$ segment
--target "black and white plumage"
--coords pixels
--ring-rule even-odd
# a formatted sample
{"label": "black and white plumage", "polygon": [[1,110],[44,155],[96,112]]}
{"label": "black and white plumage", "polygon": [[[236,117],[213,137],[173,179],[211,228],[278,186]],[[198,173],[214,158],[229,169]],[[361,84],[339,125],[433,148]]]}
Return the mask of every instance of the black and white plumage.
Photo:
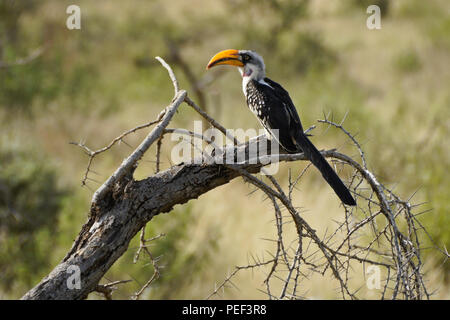
{"label": "black and white plumage", "polygon": [[[289,153],[298,153],[303,152],[306,156],[316,167],[344,204],[351,205],[357,204],[347,188],[325,159],[304,133],[302,125],[296,109],[287,91],[280,85],[265,76],[265,66],[262,57],[253,51],[245,50],[226,50],[219,53],[213,57],[208,65],[208,69],[216,65],[225,64],[233,65],[237,66],[243,78],[242,87],[249,108],[256,116],[261,124],[272,137]],[[277,129],[278,135],[274,134],[273,129]]]}

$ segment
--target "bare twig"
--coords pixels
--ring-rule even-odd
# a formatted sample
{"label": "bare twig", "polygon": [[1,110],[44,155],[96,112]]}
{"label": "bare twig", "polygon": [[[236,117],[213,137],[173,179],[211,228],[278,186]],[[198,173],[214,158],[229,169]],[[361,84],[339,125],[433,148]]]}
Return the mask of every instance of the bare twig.
{"label": "bare twig", "polygon": [[[285,191],[282,183],[265,171],[264,166],[276,162],[308,160],[304,154],[270,154],[230,164],[216,161],[221,158],[203,153],[200,163],[194,162],[175,165],[160,173],[160,160],[164,134],[180,133],[200,139],[225,154],[230,152],[234,156],[240,152],[247,153],[256,144],[268,141],[266,136],[259,136],[242,144],[222,125],[203,110],[180,88],[174,72],[165,61],[156,57],[167,70],[175,90],[174,100],[159,114],[157,119],[127,131],[114,139],[105,147],[97,150],[90,150],[84,142],[76,143],[90,158],[82,183],[93,179],[88,177],[94,157],[110,149],[130,134],[144,128],[156,125],[142,142],[94,194],[89,218],[67,255],[49,276],[26,294],[23,298],[85,298],[91,291],[100,291],[109,300],[114,285],[122,282],[101,285],[97,284],[106,271],[125,251],[132,238],[140,231],[140,244],[134,258],[136,263],[143,252],[149,257],[153,270],[151,277],[132,297],[138,300],[160,275],[159,257],[154,257],[149,249],[149,242],[158,239],[161,235],[145,240],[145,225],[157,214],[171,211],[175,205],[184,203],[239,176],[264,194],[273,204],[276,240],[272,240],[275,246],[268,259],[256,256],[247,265],[237,266],[207,298],[211,298],[231,286],[236,287],[232,280],[240,271],[261,269],[266,274],[262,285],[269,299],[291,299],[304,297],[302,284],[307,282],[309,275],[331,276],[342,299],[359,299],[362,285],[356,285],[350,281],[356,272],[355,265],[373,265],[388,272],[379,298],[430,299],[430,294],[425,285],[421,252],[421,232],[426,232],[413,211],[417,207],[402,199],[378,181],[374,174],[368,170],[364,152],[354,136],[343,127],[343,123],[337,124],[326,118],[318,122],[341,129],[357,148],[362,160],[362,165],[350,157],[335,150],[326,150],[321,152],[323,156],[331,159],[337,171],[344,167],[349,178],[347,184],[357,200],[358,207],[343,207],[343,218],[336,221],[338,226],[319,235],[299,208],[294,205],[293,189],[304,176],[309,164],[293,182],[289,174],[289,184]],[[178,108],[184,101],[212,126],[216,128],[228,139],[233,142],[233,146],[221,146],[202,134],[183,129],[172,129],[167,127]],[[132,175],[139,161],[156,141],[156,174],[144,180],[134,181]],[[75,292],[66,289],[66,268],[71,265],[80,265],[91,272],[83,277],[83,290]],[[275,292],[275,282],[280,283],[279,292]],[[265,173],[265,178],[259,178],[256,173]]]}
{"label": "bare twig", "polygon": [[118,280],[120,281],[115,281],[110,283],[104,284],[98,284],[95,289],[95,291],[96,291],[103,294],[106,300],[112,300],[112,294],[114,290],[118,290],[117,289],[116,285],[130,282],[133,280]]}
{"label": "bare twig", "polygon": [[159,278],[161,273],[160,268],[157,262],[160,259],[154,258],[148,247],[147,243],[158,239],[166,235],[164,234],[160,234],[154,237],[145,240],[145,225],[141,230],[140,241],[140,245],[137,251],[133,260],[134,264],[138,261],[140,254],[143,249],[147,254],[149,258],[153,268],[153,273],[149,280],[131,297],[135,300],[139,300],[141,296],[144,292],[153,282]]}

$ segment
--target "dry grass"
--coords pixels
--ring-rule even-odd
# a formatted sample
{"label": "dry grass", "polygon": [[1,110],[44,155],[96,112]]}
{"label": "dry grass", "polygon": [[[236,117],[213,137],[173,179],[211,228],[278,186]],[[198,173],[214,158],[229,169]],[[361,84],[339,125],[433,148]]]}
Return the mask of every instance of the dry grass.
{"label": "dry grass", "polygon": [[[377,110],[378,123],[388,123],[398,109],[400,92],[408,92],[408,105],[410,114],[402,125],[406,128],[405,138],[420,142],[428,135],[435,113],[443,111],[430,101],[448,101],[448,90],[443,89],[444,84],[450,83],[449,50],[433,48],[420,26],[413,21],[393,18],[383,21],[382,31],[368,31],[365,27],[365,15],[351,17],[335,15],[332,6],[324,5],[325,1],[313,1],[314,6],[313,15],[306,24],[306,28],[320,31],[326,44],[340,54],[337,72],[344,70],[348,76],[363,88],[370,88],[371,93],[362,108]],[[249,195],[253,188],[240,179],[210,192],[192,203],[194,222],[188,226],[192,241],[184,245],[187,252],[194,252],[208,239],[217,237],[217,245],[207,268],[188,286],[181,289],[173,298],[205,298],[235,265],[246,264],[250,255],[267,255],[267,250],[273,251],[274,245],[261,239],[276,237],[272,204],[259,192]],[[88,115],[75,112],[61,112],[57,105],[44,114],[38,115],[31,125],[27,119],[17,119],[1,128],[3,132],[13,131],[22,140],[32,139],[42,147],[42,151],[57,160],[63,172],[61,179],[64,183],[78,187],[88,159],[67,142],[83,139],[93,148],[104,146],[122,131],[153,118],[165,106],[158,103],[135,101],[129,101],[115,113],[107,117],[96,112],[93,105]],[[304,208],[304,218],[322,235],[342,214],[337,201],[331,190],[319,177],[318,172],[313,170],[303,179],[297,192],[298,205]],[[238,75],[231,71],[220,79],[213,89],[220,92],[222,102],[220,110],[212,110],[212,116],[216,113],[224,125],[230,127],[257,127],[256,121],[244,105]],[[221,297],[232,299],[245,299],[266,298],[259,290],[266,275],[249,271],[240,274],[235,282],[239,290],[227,289]],[[116,15],[118,25],[126,15],[117,12],[128,12],[133,13],[148,9],[147,4],[135,2],[130,6],[103,1],[95,4],[81,1],[81,6],[87,8],[87,16],[93,13],[112,16]],[[329,278],[315,275],[301,289],[310,298],[336,298],[336,283]],[[415,50],[422,64],[419,71],[403,77],[396,76],[393,67],[393,61],[398,54],[411,48]],[[203,14],[212,10],[217,14],[221,8],[209,2],[197,0],[193,5],[191,1],[172,1],[168,4],[159,3],[155,5],[163,8],[165,13],[175,18],[198,6],[202,6]],[[108,156],[96,161],[94,168],[101,175],[94,178],[103,181],[129,151],[129,147],[122,145],[113,149]],[[429,287],[439,289],[435,297],[449,299],[450,285],[442,282],[444,269],[435,267],[434,261],[427,261]],[[201,68],[209,55],[215,52],[206,40],[200,47],[201,56],[193,58]],[[302,112],[314,114],[310,118],[319,118],[327,105],[301,107]],[[138,178],[154,172],[154,165],[148,161],[142,165],[137,173]],[[355,265],[354,283],[365,283],[362,265]],[[105,64],[105,76],[120,82],[115,76],[121,73],[119,65],[108,71],[109,66]],[[373,144],[382,143],[373,136],[363,134],[365,128],[358,128],[363,140]],[[339,139],[328,137],[324,141],[319,135],[315,140],[321,148]],[[285,85],[292,93],[294,101],[300,98],[294,85],[296,78]],[[132,146],[136,146],[145,132],[126,140]],[[212,46],[216,48],[227,47],[222,38],[213,41]],[[185,109],[181,108],[180,113],[175,118],[178,123],[185,123],[183,116]],[[86,189],[86,209],[92,192]],[[286,176],[288,165],[283,165],[282,175]],[[401,180],[401,172],[391,178]],[[168,159],[169,155],[166,149],[162,159]],[[370,299],[373,295],[368,289],[366,298]],[[194,56],[197,52],[186,52],[187,56]],[[97,184],[93,181],[90,186],[95,189]],[[50,2],[49,7],[54,8],[54,2]],[[302,170],[303,165],[292,170]],[[418,202],[424,197],[419,194]],[[427,124],[418,126],[422,121]],[[417,120],[423,114],[424,119]]]}

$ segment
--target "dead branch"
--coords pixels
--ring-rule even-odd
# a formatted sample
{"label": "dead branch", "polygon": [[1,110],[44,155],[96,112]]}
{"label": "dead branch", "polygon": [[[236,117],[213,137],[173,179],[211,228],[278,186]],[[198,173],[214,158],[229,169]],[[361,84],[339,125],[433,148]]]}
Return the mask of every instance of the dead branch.
{"label": "dead branch", "polygon": [[[420,230],[424,229],[416,217],[411,202],[402,200],[378,181],[373,173],[367,169],[365,156],[360,144],[341,124],[337,124],[326,119],[321,121],[343,132],[358,150],[363,164],[336,150],[326,150],[321,153],[335,162],[336,169],[342,168],[351,173],[348,185],[359,203],[356,208],[343,207],[343,221],[337,221],[337,228],[321,238],[303,216],[301,211],[293,205],[293,190],[308,168],[304,170],[293,181],[289,175],[289,184],[285,192],[280,182],[265,172],[264,166],[277,161],[281,162],[307,160],[303,154],[269,154],[250,158],[250,151],[255,146],[271,144],[265,136],[259,136],[246,142],[241,142],[197,105],[180,86],[171,68],[163,59],[156,57],[167,70],[175,91],[173,100],[159,115],[157,119],[124,132],[105,147],[94,151],[90,149],[83,143],[74,143],[87,153],[89,160],[83,183],[88,179],[92,162],[96,156],[110,149],[129,134],[156,125],[142,142],[98,189],[93,196],[88,218],[73,245],[60,264],[36,286],[24,295],[21,299],[84,299],[93,291],[102,292],[107,299],[111,298],[113,284],[103,285],[98,284],[108,270],[127,249],[131,240],[141,231],[139,248],[135,256],[135,263],[142,252],[146,253],[153,267],[153,274],[146,283],[132,298],[139,299],[144,291],[160,276],[160,267],[148,248],[148,242],[156,239],[145,239],[145,226],[158,214],[171,211],[174,206],[182,204],[234,179],[240,177],[264,193],[274,206],[276,235],[274,252],[269,259],[256,257],[247,266],[237,266],[207,298],[214,297],[230,286],[235,286],[232,281],[237,274],[246,270],[266,269],[267,275],[263,283],[268,299],[294,299],[306,297],[302,285],[312,273],[331,276],[335,282],[342,298],[358,299],[359,287],[355,287],[350,280],[355,264],[373,265],[386,271],[387,275],[380,290],[380,298],[424,299],[430,297],[423,278]],[[214,154],[202,154],[200,161],[184,162],[160,172],[160,158],[164,134],[180,133],[205,142],[221,152]],[[206,121],[221,132],[232,144],[225,147],[216,145],[206,137],[184,129],[171,129],[167,126],[182,103],[191,107]],[[140,181],[133,179],[133,173],[143,156],[156,141],[156,173]],[[67,284],[68,268],[75,265],[81,270],[81,289],[70,289]],[[290,226],[297,238],[287,244],[285,236]],[[230,154],[232,159],[247,159],[231,164],[223,161]],[[254,174],[265,173],[266,181]],[[281,284],[279,292],[275,292],[275,283]],[[288,215],[283,215],[283,210],[287,211]],[[314,130],[315,125],[306,131]]]}
{"label": "dead branch", "polygon": [[114,290],[118,290],[117,289],[116,285],[119,284],[127,283],[133,281],[131,280],[118,280],[120,281],[115,281],[110,283],[104,284],[98,284],[95,289],[95,291],[96,291],[103,294],[106,300],[112,300],[112,294]]}

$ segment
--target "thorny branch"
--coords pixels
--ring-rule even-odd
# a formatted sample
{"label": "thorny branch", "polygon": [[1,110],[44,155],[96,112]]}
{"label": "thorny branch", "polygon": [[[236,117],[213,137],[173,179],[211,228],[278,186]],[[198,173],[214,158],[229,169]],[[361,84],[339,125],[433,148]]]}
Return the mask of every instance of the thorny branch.
{"label": "thorny branch", "polygon": [[142,251],[143,250],[148,256],[152,265],[154,271],[153,274],[147,282],[133,295],[133,299],[138,300],[144,292],[153,282],[159,278],[161,273],[159,265],[158,266],[159,257],[154,257],[148,248],[148,243],[152,241],[156,240],[166,235],[164,234],[160,234],[154,237],[145,240],[145,225],[141,230],[140,241],[140,245],[137,251],[133,260],[133,263],[136,263],[138,260]]}
{"label": "thorny branch", "polygon": [[119,280],[110,283],[104,284],[98,284],[95,289],[95,291],[96,291],[103,294],[106,300],[112,300],[112,294],[114,290],[118,290],[117,289],[116,285],[130,282],[133,280]]}
{"label": "thorny branch", "polygon": [[[332,159],[341,176],[347,175],[349,188],[356,198],[358,205],[354,208],[343,206],[344,215],[336,224],[336,228],[320,237],[294,204],[293,191],[308,169],[310,164],[293,180],[290,174],[286,191],[273,176],[265,175],[267,182],[256,175],[268,162],[307,160],[303,154],[285,154],[260,156],[255,164],[250,160],[233,164],[221,164],[225,168],[231,170],[265,194],[274,207],[276,234],[275,247],[269,258],[255,256],[248,265],[235,267],[207,298],[219,295],[227,288],[236,286],[233,281],[237,274],[245,270],[261,269],[266,272],[263,291],[269,299],[295,299],[307,297],[307,281],[312,274],[319,274],[323,277],[331,275],[342,298],[358,299],[362,285],[351,282],[357,265],[361,264],[365,267],[372,265],[384,270],[386,277],[382,280],[383,286],[379,298],[430,299],[430,294],[425,284],[421,251],[422,231],[427,232],[417,218],[418,213],[413,210],[419,207],[410,203],[411,199],[403,200],[378,181],[373,173],[368,170],[364,151],[354,136],[344,128],[343,121],[338,124],[326,118],[317,122],[331,126],[345,134],[361,156],[362,165],[350,157],[335,150],[321,151],[324,156]],[[86,184],[93,160],[96,156],[110,149],[131,133],[156,125],[140,145],[96,192],[93,198],[93,206],[126,175],[132,173],[138,162],[153,143],[157,141],[156,162],[156,173],[160,172],[160,158],[164,135],[179,132],[213,145],[209,139],[184,129],[171,129],[167,127],[180,104],[184,102],[191,107],[207,122],[222,133],[237,149],[244,145],[223,126],[200,107],[182,90],[171,67],[161,58],[156,57],[168,71],[174,87],[175,96],[170,106],[161,112],[157,119],[124,132],[105,147],[94,151],[90,149],[83,143],[73,143],[85,151],[89,157],[88,165],[82,183]],[[135,263],[143,250],[151,260],[154,272],[148,281],[132,298],[139,299],[144,291],[161,275],[157,262],[159,258],[154,258],[148,248],[148,243],[160,237],[145,239],[145,225],[141,228],[140,245],[135,256]],[[98,285],[97,291],[107,291],[106,298],[110,297],[109,289]],[[295,232],[295,240],[287,242],[289,232]],[[212,160],[210,155],[201,155],[205,159]],[[289,215],[282,215],[285,209]],[[314,125],[306,131],[314,130]]]}

